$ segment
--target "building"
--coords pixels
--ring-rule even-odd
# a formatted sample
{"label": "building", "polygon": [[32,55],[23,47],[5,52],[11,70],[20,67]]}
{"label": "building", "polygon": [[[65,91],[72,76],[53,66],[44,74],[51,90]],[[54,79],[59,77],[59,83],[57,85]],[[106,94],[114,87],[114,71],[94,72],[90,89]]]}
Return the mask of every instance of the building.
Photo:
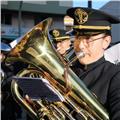
{"label": "building", "polygon": [[[1,1],[1,36],[2,40],[13,40],[23,35],[34,26],[41,21],[48,17],[52,17],[53,19],[53,25],[50,27],[55,28],[59,28],[63,29],[64,27],[63,22],[63,18],[68,8],[73,6],[73,1],[48,1],[44,0],[44,1],[6,1]],[[112,0],[106,4],[102,7],[99,9],[106,12],[110,14],[120,18],[120,1],[112,1]],[[116,42],[118,42],[120,38],[120,34],[115,34],[120,32],[120,24],[116,24],[118,25],[112,25],[113,29],[112,30],[113,43]],[[80,5],[82,5],[81,3]]]}
{"label": "building", "polygon": [[15,39],[23,35],[34,26],[40,22],[41,21],[49,17],[52,17],[53,19],[53,25],[50,27],[55,28],[59,28],[64,29],[63,18],[67,9],[73,5],[72,1],[47,1],[43,0],[45,1],[1,1],[1,36],[2,40],[10,41]]}
{"label": "building", "polygon": [[[113,0],[110,1],[102,7],[99,9],[102,11],[104,11],[110,14],[115,16],[120,19],[120,1],[111,1]],[[119,35],[120,31],[120,24],[113,24],[112,27],[112,43],[119,42],[120,40],[120,33]]]}

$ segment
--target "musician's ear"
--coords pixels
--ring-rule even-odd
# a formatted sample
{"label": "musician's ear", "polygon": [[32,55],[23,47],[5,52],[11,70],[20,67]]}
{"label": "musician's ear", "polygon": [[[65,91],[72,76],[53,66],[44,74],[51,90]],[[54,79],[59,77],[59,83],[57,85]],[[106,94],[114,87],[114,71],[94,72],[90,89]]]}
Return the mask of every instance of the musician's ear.
{"label": "musician's ear", "polygon": [[111,36],[105,36],[104,39],[103,44],[103,48],[104,50],[107,49],[111,42]]}

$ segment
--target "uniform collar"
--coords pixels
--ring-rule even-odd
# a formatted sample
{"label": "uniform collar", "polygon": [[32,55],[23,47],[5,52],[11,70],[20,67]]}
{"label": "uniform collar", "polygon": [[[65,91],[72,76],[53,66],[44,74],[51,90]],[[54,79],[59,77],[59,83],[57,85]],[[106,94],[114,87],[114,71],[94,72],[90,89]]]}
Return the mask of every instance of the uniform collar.
{"label": "uniform collar", "polygon": [[84,70],[84,71],[88,71],[88,70],[92,69],[97,66],[104,62],[105,62],[105,58],[103,57],[101,58],[95,62],[87,65],[81,65],[80,63],[80,68]]}

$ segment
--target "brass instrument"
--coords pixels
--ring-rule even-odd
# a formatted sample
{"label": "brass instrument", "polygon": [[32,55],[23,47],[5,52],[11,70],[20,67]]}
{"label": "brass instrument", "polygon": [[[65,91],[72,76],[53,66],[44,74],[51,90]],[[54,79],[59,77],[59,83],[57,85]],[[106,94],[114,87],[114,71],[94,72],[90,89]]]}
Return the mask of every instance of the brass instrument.
{"label": "brass instrument", "polygon": [[73,120],[77,120],[76,115],[80,117],[83,120],[109,120],[109,117],[107,112],[103,106],[99,103],[95,96],[93,96],[83,83],[78,77],[71,69],[67,67],[67,75],[65,78],[64,71],[65,73],[66,64],[59,56],[58,54],[52,45],[49,39],[48,30],[52,22],[52,18],[48,18],[41,22],[28,32],[16,46],[16,47],[12,49],[10,53],[8,59],[7,57],[6,62],[10,62],[19,59],[25,61],[30,64],[36,67],[30,68],[29,68],[20,72],[17,76],[19,77],[26,76],[35,77],[39,77],[41,76],[47,80],[48,80],[52,87],[60,92],[64,98],[64,101],[49,103],[48,101],[44,100],[38,100],[34,101],[28,100],[30,102],[27,102],[26,98],[22,97],[22,96],[19,92],[19,86],[18,86],[16,81],[14,80],[12,81],[12,85],[11,87],[13,95],[16,100],[20,105],[24,107],[27,112],[35,119],[44,120],[46,119],[51,120],[66,120],[64,119]]}

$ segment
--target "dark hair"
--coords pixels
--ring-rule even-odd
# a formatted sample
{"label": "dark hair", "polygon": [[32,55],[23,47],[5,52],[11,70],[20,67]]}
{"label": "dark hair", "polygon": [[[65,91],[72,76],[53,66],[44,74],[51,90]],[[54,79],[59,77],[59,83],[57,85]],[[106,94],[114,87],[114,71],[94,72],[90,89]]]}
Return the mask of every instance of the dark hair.
{"label": "dark hair", "polygon": [[111,32],[110,30],[106,31],[105,30],[105,34],[112,37]]}

